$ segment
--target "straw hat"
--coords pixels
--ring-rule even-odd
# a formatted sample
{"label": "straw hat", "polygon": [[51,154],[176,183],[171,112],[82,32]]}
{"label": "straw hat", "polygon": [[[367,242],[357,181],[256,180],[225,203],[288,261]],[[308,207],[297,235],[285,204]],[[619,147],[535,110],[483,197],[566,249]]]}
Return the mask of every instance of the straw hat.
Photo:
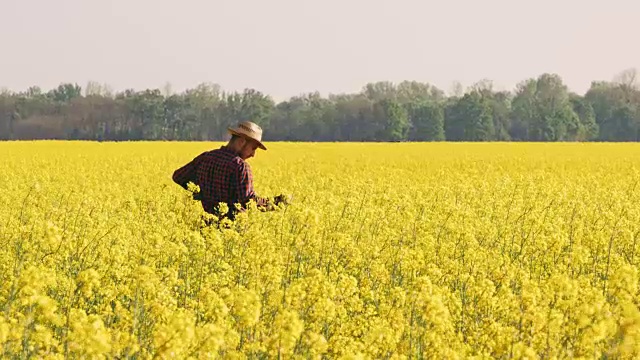
{"label": "straw hat", "polygon": [[229,127],[228,130],[230,134],[241,136],[256,141],[261,149],[267,150],[265,146],[262,143],[262,135],[263,131],[261,127],[254,123],[250,121],[241,121],[234,127]]}

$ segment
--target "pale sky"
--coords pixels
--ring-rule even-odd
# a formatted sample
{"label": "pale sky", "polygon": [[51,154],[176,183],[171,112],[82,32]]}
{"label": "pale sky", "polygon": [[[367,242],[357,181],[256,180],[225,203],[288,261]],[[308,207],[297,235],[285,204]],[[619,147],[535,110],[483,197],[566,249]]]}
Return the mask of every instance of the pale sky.
{"label": "pale sky", "polygon": [[176,92],[203,82],[217,83],[226,91],[252,87],[280,100],[302,93],[318,90],[325,96],[330,93],[357,92],[368,82],[414,80],[430,83],[448,92],[455,80],[466,87],[484,78],[492,79],[498,89],[513,89],[518,82],[548,71],[559,74],[572,91],[584,93],[592,80],[610,80],[623,69],[640,68],[640,0],[634,0],[458,0],[436,1],[400,0],[392,1],[370,0],[266,0],[260,1],[222,0],[0,0],[0,87],[20,91],[37,84],[47,91],[62,82],[75,82],[84,88],[89,80],[109,84],[114,90],[160,88],[168,81]]}

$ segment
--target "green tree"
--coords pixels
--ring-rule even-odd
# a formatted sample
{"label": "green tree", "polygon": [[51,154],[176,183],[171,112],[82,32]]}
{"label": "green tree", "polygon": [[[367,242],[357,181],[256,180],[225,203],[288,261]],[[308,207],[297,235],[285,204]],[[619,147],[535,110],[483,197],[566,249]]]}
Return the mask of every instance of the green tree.
{"label": "green tree", "polygon": [[211,83],[200,83],[195,88],[184,91],[184,101],[190,109],[188,112],[183,114],[184,118],[185,134],[194,134],[198,139],[221,140],[226,133],[226,124],[221,113],[220,109],[223,103],[221,87],[217,84]]}
{"label": "green tree", "polygon": [[596,122],[599,128],[599,134],[598,139],[604,141],[629,141],[637,137],[634,133],[638,126],[640,113],[640,87],[638,83],[637,73],[635,69],[628,69],[615,76],[612,82],[599,81],[593,82],[584,97],[593,109]]}
{"label": "green tree", "polygon": [[57,102],[68,102],[73,99],[82,96],[82,88],[76,84],[65,83],[60,85],[55,89],[51,90],[48,94],[50,98]]}
{"label": "green tree", "polygon": [[19,119],[19,115],[16,109],[15,97],[11,93],[5,92],[7,93],[0,93],[0,140],[6,140],[13,139],[13,129],[15,124]]}
{"label": "green tree", "polygon": [[414,81],[403,81],[397,85],[395,90],[398,101],[403,104],[412,104],[426,101],[439,103],[445,100],[445,96],[444,92],[431,84]]}
{"label": "green tree", "polygon": [[410,126],[407,112],[401,104],[394,100],[388,99],[383,99],[374,103],[374,125],[376,132],[374,140],[381,141],[394,141],[394,142],[406,140]]}
{"label": "green tree", "polygon": [[424,101],[410,104],[408,113],[411,126],[408,137],[412,141],[441,141],[445,140],[444,123],[444,110],[443,105],[434,102]]}
{"label": "green tree", "polygon": [[489,141],[494,140],[494,129],[491,102],[486,98],[477,90],[472,90],[458,100],[448,109],[445,121],[445,132],[447,140],[458,141]]}
{"label": "green tree", "polygon": [[494,133],[494,140],[499,141],[511,141],[510,130],[512,125],[511,116],[511,96],[509,92],[503,91],[491,93],[490,104],[493,121]]}
{"label": "green tree", "polygon": [[270,119],[275,107],[275,103],[271,98],[256,90],[252,89],[246,89],[241,93],[235,92],[222,95],[222,100],[219,107],[221,114],[221,121],[220,125],[226,129],[226,127],[242,120],[249,120],[254,122],[264,128],[268,128]]}
{"label": "green tree", "polygon": [[363,88],[361,92],[366,98],[374,102],[382,100],[397,99],[397,90],[395,84],[389,81],[380,81],[366,84]]}
{"label": "green tree", "polygon": [[588,141],[596,139],[598,137],[599,127],[596,121],[596,116],[592,106],[586,99],[576,94],[571,94],[570,99],[573,109],[579,120],[579,126],[574,128],[569,129],[569,137],[578,141]]}
{"label": "green tree", "polygon": [[637,108],[634,106],[629,104],[625,104],[615,108],[612,115],[612,120],[609,126],[614,129],[612,134],[614,139],[617,141],[629,142],[627,141],[640,141],[640,119],[638,116]]}
{"label": "green tree", "polygon": [[357,93],[338,94],[325,97],[316,92],[299,95],[276,104],[270,97],[254,89],[225,93],[217,84],[203,83],[179,94],[170,89],[125,90],[113,95],[106,85],[88,82],[84,96],[77,84],[63,83],[48,91],[34,85],[21,92],[0,91],[0,138],[32,139],[48,138],[129,140],[156,139],[201,140],[225,140],[227,126],[240,120],[252,120],[264,127],[266,140],[317,141],[436,141],[444,140],[459,141],[640,141],[640,86],[636,69],[627,69],[614,77],[612,81],[594,81],[584,96],[570,92],[557,74],[545,74],[520,82],[514,92],[494,90],[492,81],[484,79],[471,86],[465,94],[458,82],[449,96],[431,84],[407,80],[397,84],[387,81],[369,82]]}
{"label": "green tree", "polygon": [[530,79],[518,84],[516,94],[512,105],[514,121],[516,126],[522,124],[526,129],[526,140],[535,141],[562,141],[568,139],[568,129],[575,126],[578,118],[569,99],[568,89],[557,74],[543,74],[536,79]]}
{"label": "green tree", "polygon": [[374,140],[377,129],[374,125],[375,121],[373,111],[373,102],[362,94],[344,94],[340,95],[333,95],[329,98],[334,102],[337,113],[335,135],[336,140],[341,141],[369,141]]}
{"label": "green tree", "polygon": [[129,120],[129,137],[135,139],[161,139],[166,124],[164,120],[164,98],[159,89],[148,89],[143,91],[135,93],[132,97],[126,98],[130,113]]}

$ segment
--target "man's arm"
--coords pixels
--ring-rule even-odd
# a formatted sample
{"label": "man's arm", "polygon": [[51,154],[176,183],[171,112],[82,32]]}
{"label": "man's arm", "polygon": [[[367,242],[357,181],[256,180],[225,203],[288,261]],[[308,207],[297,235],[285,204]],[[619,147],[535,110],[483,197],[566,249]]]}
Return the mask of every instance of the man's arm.
{"label": "man's arm", "polygon": [[250,167],[248,163],[244,163],[239,166],[238,170],[236,188],[236,192],[238,196],[238,201],[244,208],[249,201],[253,199],[259,207],[268,207],[269,203],[268,199],[257,196],[254,190],[253,185],[253,181],[252,172]]}
{"label": "man's arm", "polygon": [[182,167],[174,171],[172,178],[174,182],[181,186],[186,190],[188,189],[187,184],[190,182],[196,183],[196,178],[197,170],[201,155],[200,155]]}

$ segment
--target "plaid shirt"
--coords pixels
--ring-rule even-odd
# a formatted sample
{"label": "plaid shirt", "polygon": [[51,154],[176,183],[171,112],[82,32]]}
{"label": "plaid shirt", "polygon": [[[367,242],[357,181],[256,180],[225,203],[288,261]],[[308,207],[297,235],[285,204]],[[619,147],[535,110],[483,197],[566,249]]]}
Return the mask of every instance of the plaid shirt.
{"label": "plaid shirt", "polygon": [[200,187],[200,192],[203,209],[208,213],[217,214],[218,203],[226,203],[231,211],[235,208],[234,204],[240,204],[244,209],[250,200],[254,200],[258,206],[268,206],[267,199],[258,197],[254,190],[252,172],[248,163],[225,145],[218,149],[205,152],[197,156],[193,160],[177,170],[173,174],[173,181],[187,190],[187,183],[192,182]]}

